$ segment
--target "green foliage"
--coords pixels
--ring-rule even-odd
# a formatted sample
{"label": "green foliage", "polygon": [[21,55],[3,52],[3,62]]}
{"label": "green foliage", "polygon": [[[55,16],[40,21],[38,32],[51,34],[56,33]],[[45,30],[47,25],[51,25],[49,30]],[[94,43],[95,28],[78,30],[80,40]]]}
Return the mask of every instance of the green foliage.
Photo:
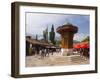
{"label": "green foliage", "polygon": [[46,34],[45,32],[46,36],[46,41],[48,41],[48,26],[46,29]]}
{"label": "green foliage", "polygon": [[60,46],[61,42],[61,40],[55,40],[56,44],[54,45],[59,46]]}
{"label": "green foliage", "polygon": [[43,37],[45,41],[48,41],[48,27],[47,29],[43,31]]}
{"label": "green foliage", "polygon": [[38,35],[36,33],[36,40],[38,40]]}
{"label": "green foliage", "polygon": [[45,41],[46,39],[46,33],[47,32],[43,31],[43,37]]}
{"label": "green foliage", "polygon": [[54,26],[52,25],[51,31],[49,33],[49,38],[51,42],[51,43],[55,44],[56,42],[55,41],[55,37]]}
{"label": "green foliage", "polygon": [[89,36],[86,37],[86,38],[81,41],[82,42],[87,42],[88,41],[89,43]]}

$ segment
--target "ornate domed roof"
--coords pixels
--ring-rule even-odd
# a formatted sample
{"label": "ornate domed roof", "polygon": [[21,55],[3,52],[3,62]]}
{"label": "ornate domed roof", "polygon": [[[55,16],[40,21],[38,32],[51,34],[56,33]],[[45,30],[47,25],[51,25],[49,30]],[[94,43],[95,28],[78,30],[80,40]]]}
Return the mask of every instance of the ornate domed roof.
{"label": "ornate domed roof", "polygon": [[77,33],[78,29],[79,28],[75,26],[70,23],[67,23],[67,24],[60,26],[55,30],[59,33],[67,32],[70,31],[70,32]]}

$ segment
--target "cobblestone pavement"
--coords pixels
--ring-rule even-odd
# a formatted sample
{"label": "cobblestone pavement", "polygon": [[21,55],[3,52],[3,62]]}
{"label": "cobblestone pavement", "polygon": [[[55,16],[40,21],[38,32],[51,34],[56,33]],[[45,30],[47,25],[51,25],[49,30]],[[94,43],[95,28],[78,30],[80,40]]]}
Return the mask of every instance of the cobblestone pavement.
{"label": "cobblestone pavement", "polygon": [[26,67],[30,67],[43,66],[58,66],[71,65],[78,65],[85,64],[89,64],[89,59],[84,58],[86,57],[82,57],[79,55],[73,55],[67,56],[63,56],[59,53],[55,53],[52,55],[50,55],[43,58],[39,55],[27,56],[26,57],[26,64],[25,62],[26,66]]}

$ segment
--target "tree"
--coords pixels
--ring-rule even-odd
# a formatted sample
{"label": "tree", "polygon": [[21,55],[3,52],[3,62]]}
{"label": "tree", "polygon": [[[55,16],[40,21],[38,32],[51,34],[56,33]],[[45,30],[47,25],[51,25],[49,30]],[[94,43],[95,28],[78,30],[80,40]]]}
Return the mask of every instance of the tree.
{"label": "tree", "polygon": [[36,40],[38,40],[38,35],[36,33]]}
{"label": "tree", "polygon": [[55,40],[55,45],[60,47],[61,41],[62,40]]}
{"label": "tree", "polygon": [[89,36],[86,37],[86,38],[81,41],[82,42],[89,42]]}
{"label": "tree", "polygon": [[49,33],[49,40],[50,38],[51,43],[55,44],[55,37],[54,26],[52,25],[51,31]]}
{"label": "tree", "polygon": [[46,41],[48,41],[48,26],[46,29],[46,34],[45,32],[46,36]]}
{"label": "tree", "polygon": [[45,41],[48,41],[48,26],[43,32],[43,36]]}
{"label": "tree", "polygon": [[45,29],[43,32],[43,36],[44,40],[46,40],[46,36]]}

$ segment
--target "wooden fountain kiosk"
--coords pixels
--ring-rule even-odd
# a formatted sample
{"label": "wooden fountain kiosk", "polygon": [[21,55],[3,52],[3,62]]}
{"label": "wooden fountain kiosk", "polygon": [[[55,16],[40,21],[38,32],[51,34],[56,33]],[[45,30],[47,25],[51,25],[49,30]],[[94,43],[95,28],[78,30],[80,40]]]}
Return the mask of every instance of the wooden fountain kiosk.
{"label": "wooden fountain kiosk", "polygon": [[57,28],[56,30],[60,35],[61,33],[61,42],[62,54],[64,55],[68,55],[72,53],[73,45],[73,40],[74,34],[78,32],[78,27],[75,26],[69,23],[67,24],[66,24]]}

